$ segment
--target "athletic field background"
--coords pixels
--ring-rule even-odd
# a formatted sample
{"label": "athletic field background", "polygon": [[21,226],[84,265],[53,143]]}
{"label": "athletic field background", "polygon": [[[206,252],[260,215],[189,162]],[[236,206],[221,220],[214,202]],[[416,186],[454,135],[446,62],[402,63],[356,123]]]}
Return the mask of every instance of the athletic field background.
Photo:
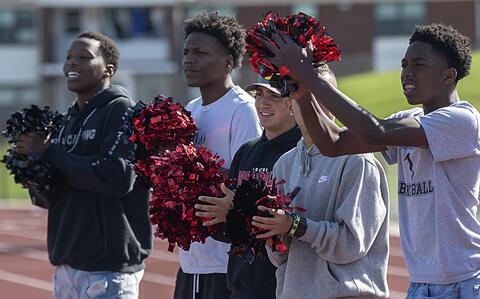
{"label": "athletic field background", "polygon": [[[398,70],[382,73],[368,72],[339,78],[338,85],[340,90],[379,118],[384,118],[398,111],[408,109],[411,107],[406,101],[403,92],[400,80],[400,64]],[[480,111],[480,90],[479,86],[480,78],[480,51],[476,51],[473,55],[471,74],[466,78],[460,80],[457,87],[461,99],[469,101],[473,105]],[[27,191],[14,183],[13,176],[9,175],[4,163],[0,163],[0,200],[7,201],[13,201],[19,203],[23,202],[28,203],[29,201]],[[397,170],[396,166],[388,166],[380,154],[376,154],[377,158],[384,166],[387,174],[392,204],[396,204],[397,198]],[[0,141],[4,141],[0,146],[0,160],[2,159],[8,147],[5,143],[5,139],[0,136]],[[6,127],[3,122],[0,126],[0,131]],[[396,212],[395,207],[392,211]]]}

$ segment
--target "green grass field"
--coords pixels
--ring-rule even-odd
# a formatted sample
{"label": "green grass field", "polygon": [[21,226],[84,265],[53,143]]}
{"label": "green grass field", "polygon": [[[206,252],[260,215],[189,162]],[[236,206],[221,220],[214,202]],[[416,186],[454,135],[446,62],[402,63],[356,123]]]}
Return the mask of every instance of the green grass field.
{"label": "green grass field", "polygon": [[[16,200],[19,199],[23,200],[27,200],[28,196],[27,190],[21,187],[21,185],[15,183],[12,175],[9,175],[9,171],[5,167],[5,163],[0,163],[0,199]],[[0,143],[0,161],[6,153],[8,147],[5,143]],[[4,141],[2,138],[0,141]]]}
{"label": "green grass field", "polygon": [[[388,116],[398,111],[410,108],[403,94],[400,79],[400,69],[395,71],[384,73],[365,73],[344,77],[339,79],[339,88],[347,95],[378,117],[383,118]],[[476,51],[473,56],[472,70],[470,76],[460,81],[458,87],[459,93],[462,100],[467,100],[480,110],[480,90],[477,83],[480,82],[480,51]],[[26,199],[28,195],[26,191],[13,181],[13,177],[9,175],[3,163],[0,163],[0,199]],[[392,201],[396,201],[397,179],[396,166],[388,166],[380,155],[376,155],[385,167],[389,184]],[[7,147],[5,144],[0,144],[0,159],[5,154]]]}

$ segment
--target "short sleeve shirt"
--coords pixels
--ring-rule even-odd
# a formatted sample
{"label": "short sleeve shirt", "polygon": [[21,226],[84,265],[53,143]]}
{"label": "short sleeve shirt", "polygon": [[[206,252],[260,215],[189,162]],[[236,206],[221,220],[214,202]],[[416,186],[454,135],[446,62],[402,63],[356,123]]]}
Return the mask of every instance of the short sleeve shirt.
{"label": "short sleeve shirt", "polygon": [[480,145],[479,128],[480,116],[477,110],[467,102],[461,101],[424,115],[422,108],[415,108],[392,115],[391,118],[414,117],[425,131],[429,146],[425,147],[389,146],[383,154],[389,164],[398,163],[398,197],[400,236],[405,260],[410,277],[410,281],[420,283],[447,284],[464,280],[480,273],[480,225],[476,218],[477,208],[479,201],[480,175]]}

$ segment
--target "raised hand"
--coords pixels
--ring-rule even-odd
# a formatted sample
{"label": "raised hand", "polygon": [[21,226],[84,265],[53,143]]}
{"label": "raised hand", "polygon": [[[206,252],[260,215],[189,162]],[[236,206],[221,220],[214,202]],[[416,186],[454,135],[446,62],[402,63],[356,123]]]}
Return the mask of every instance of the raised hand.
{"label": "raised hand", "polygon": [[258,38],[266,48],[274,54],[274,57],[264,57],[263,59],[267,60],[278,68],[285,67],[291,71],[287,75],[297,82],[302,81],[307,74],[317,76],[312,64],[313,56],[313,46],[309,43],[306,48],[302,48],[294,42],[291,38],[281,31],[278,31],[279,35],[273,35],[271,39],[272,39],[276,46],[259,35]]}

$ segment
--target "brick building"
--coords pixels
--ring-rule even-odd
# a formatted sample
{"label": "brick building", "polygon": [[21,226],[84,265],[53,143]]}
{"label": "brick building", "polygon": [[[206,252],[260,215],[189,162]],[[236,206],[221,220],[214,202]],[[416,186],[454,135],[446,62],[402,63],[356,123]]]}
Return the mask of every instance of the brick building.
{"label": "brick building", "polygon": [[[182,30],[183,20],[202,10],[219,10],[224,14],[234,14],[241,23],[248,26],[257,22],[264,13],[270,10],[284,15],[301,12],[317,16],[340,45],[343,53],[343,61],[332,65],[338,75],[343,75],[372,70],[381,71],[399,67],[401,58],[408,44],[408,38],[415,24],[441,22],[453,25],[470,37],[477,48],[480,43],[480,0],[447,1],[345,0],[305,0],[301,1],[269,0],[135,0],[3,0],[0,4],[0,85],[0,118],[1,124],[11,112],[32,103],[51,106],[55,109],[62,110],[73,101],[73,95],[66,90],[62,69],[65,53],[69,45],[78,33],[85,30],[100,31],[112,37],[119,45],[121,53],[120,69],[113,81],[125,85],[136,99],[149,100],[157,93],[173,96],[179,101],[184,103],[196,95],[196,90],[186,87],[181,70],[183,39]],[[245,58],[243,69],[234,73],[235,81],[243,87],[256,78]]]}

